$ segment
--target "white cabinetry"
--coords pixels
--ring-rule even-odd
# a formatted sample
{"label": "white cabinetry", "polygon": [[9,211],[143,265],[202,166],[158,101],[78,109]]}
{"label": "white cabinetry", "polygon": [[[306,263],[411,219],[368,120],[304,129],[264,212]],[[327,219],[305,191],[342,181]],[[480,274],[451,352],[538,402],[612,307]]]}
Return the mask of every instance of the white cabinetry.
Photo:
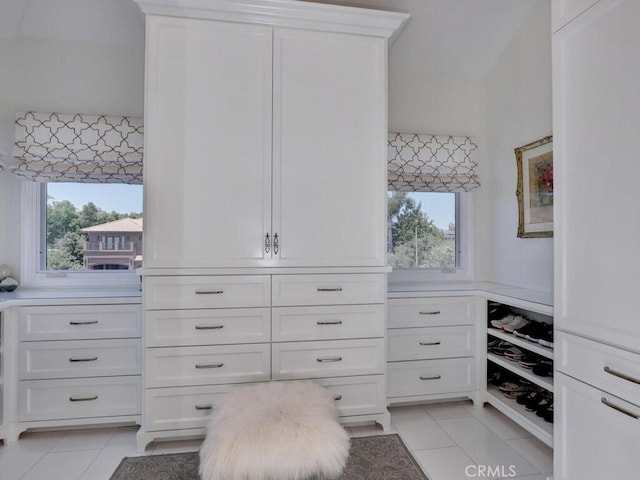
{"label": "white cabinetry", "polygon": [[141,404],[141,309],[139,304],[105,305],[59,305],[18,307],[17,386],[17,422],[14,427],[17,433],[30,428],[114,422],[140,422]]}
{"label": "white cabinetry", "polygon": [[[637,212],[640,196],[636,181],[640,174],[636,141],[639,126],[640,93],[636,85],[640,74],[640,57],[636,54],[640,40],[640,4],[634,0],[600,0],[553,34],[554,143],[556,163],[555,258],[556,328],[563,332],[562,352],[556,361],[558,399],[556,428],[555,477],[560,480],[578,478],[634,478],[637,474],[639,424],[637,418],[640,401],[637,394],[638,362],[630,357],[640,352],[640,324],[637,313],[637,275],[640,268],[640,252],[637,240],[640,229],[640,218]],[[630,379],[615,378],[614,371],[627,375]]]}
{"label": "white cabinetry", "polygon": [[326,266],[379,266],[384,264],[385,192],[386,84],[386,38],[325,31],[314,31],[258,25],[149,15],[147,19],[147,104],[145,118],[145,155],[154,160],[145,165],[145,268],[166,267]]}
{"label": "white cabinetry", "polygon": [[287,0],[136,0],[146,15],[145,156],[151,160],[145,165],[145,246],[143,294],[145,313],[145,395],[143,428],[138,435],[139,449],[155,438],[203,434],[207,415],[215,407],[216,397],[236,384],[269,380],[315,379],[335,392],[341,416],[389,423],[385,402],[384,342],[386,205],[387,67],[388,38],[409,18],[402,14]]}
{"label": "white cabinetry", "polygon": [[470,297],[393,298],[389,300],[389,314],[387,335],[388,355],[387,369],[388,373],[388,402],[392,404],[439,399],[467,397],[474,398],[477,392],[476,371],[476,298],[471,296]]}

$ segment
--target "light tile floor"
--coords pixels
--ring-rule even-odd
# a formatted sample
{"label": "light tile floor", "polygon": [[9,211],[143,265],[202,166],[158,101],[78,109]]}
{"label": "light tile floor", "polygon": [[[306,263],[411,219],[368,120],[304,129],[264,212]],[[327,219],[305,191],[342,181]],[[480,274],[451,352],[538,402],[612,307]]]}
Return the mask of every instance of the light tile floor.
{"label": "light tile floor", "polygon": [[[489,478],[512,478],[522,480],[544,480],[552,473],[552,450],[540,442],[492,407],[474,408],[469,401],[391,408],[392,432],[399,434],[431,480],[463,480]],[[136,456],[136,426],[85,430],[25,433],[18,442],[0,447],[0,480],[108,480],[124,456]],[[199,450],[201,439],[152,443],[143,455],[169,453]],[[382,433],[379,427],[364,426],[348,428],[353,437]]]}

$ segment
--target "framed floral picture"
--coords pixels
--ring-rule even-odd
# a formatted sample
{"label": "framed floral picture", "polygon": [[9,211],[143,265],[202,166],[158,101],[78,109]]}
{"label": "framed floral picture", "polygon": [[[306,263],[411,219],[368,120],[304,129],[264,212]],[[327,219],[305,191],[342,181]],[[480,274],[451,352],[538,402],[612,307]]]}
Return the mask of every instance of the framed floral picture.
{"label": "framed floral picture", "polygon": [[553,161],[552,136],[548,136],[539,140],[514,149],[517,163],[517,188],[516,193],[518,205],[519,219],[517,237],[524,238],[549,237],[553,236]]}

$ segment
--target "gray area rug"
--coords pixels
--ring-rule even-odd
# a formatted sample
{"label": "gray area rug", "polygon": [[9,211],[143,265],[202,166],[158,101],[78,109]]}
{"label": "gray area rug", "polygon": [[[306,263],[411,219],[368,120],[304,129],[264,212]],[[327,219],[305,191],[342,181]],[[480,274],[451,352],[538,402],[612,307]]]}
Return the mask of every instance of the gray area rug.
{"label": "gray area rug", "polygon": [[[339,480],[428,480],[411,454],[397,434],[352,438],[350,452],[346,467]],[[199,457],[197,452],[191,453],[169,454],[124,458],[112,476],[110,480],[198,480]]]}

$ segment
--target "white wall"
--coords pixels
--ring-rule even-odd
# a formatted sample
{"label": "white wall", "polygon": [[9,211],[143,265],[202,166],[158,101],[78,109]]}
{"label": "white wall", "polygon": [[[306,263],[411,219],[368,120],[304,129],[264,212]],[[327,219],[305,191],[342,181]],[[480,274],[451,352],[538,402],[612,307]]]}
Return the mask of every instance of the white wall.
{"label": "white wall", "polygon": [[[0,77],[0,149],[11,152],[13,143],[15,112],[28,110],[51,112],[143,116],[144,44],[100,43],[32,38],[12,38],[0,37],[0,63],[3,67]],[[19,234],[20,208],[19,182],[4,170],[0,176],[0,262],[10,265],[14,274],[18,273],[20,250]]]}
{"label": "white wall", "polygon": [[518,219],[516,195],[516,165],[514,148],[527,144],[552,133],[551,60],[550,2],[540,1],[487,77],[487,119],[489,170],[482,187],[487,197],[486,223],[478,227],[487,228],[489,240],[487,256],[488,279],[496,282],[553,292],[553,240],[549,238],[516,238]]}

